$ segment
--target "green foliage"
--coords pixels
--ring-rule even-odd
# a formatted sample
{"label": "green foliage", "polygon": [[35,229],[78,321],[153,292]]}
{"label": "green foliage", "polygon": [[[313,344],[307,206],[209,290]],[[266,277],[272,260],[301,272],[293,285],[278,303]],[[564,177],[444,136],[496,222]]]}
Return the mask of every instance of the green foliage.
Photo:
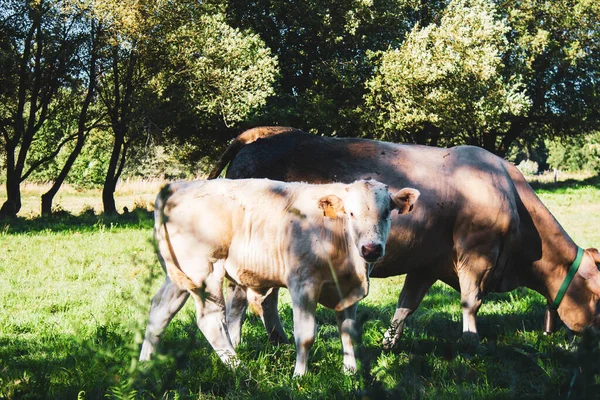
{"label": "green foliage", "polygon": [[217,116],[228,126],[241,122],[253,111],[265,104],[267,98],[273,94],[273,85],[277,71],[277,61],[257,35],[244,33],[227,25],[222,14],[201,14],[195,16],[193,22],[185,23],[167,32],[163,45],[167,54],[168,64],[155,78],[155,83],[161,93],[168,91],[170,96],[169,86],[175,85],[180,87],[178,93],[186,96],[186,101],[194,105],[200,113]]}
{"label": "green foliage", "polygon": [[539,171],[539,167],[537,162],[530,160],[522,160],[517,166],[517,167],[525,176],[529,176],[536,175]]}
{"label": "green foliage", "polygon": [[[110,153],[111,135],[105,131],[101,130],[92,130],[89,135],[81,153],[76,160],[67,177],[66,182],[80,188],[94,188],[101,187],[105,179],[108,161]],[[56,176],[72,150],[74,143],[70,142],[64,146],[57,155],[43,164],[43,168],[32,174],[30,180],[40,182],[51,182]],[[45,150],[33,145],[30,160],[43,157]]]}
{"label": "green foliage", "polygon": [[505,20],[499,18],[492,3],[486,0],[454,0],[443,13],[439,24],[431,24],[425,27],[415,26],[399,49],[382,52],[378,71],[367,84],[369,91],[366,100],[380,138],[391,139],[402,138],[412,140],[418,139],[415,135],[430,126],[441,134],[445,145],[468,143],[484,144],[485,135],[504,132],[509,128],[509,116],[525,115],[529,106],[529,100],[524,92],[523,82],[518,75],[507,77],[502,76],[505,55],[508,43],[505,36],[509,29]]}
{"label": "green foliage", "polygon": [[188,151],[193,150],[193,146],[189,145],[173,145],[169,146],[157,145],[149,145],[142,148],[138,148],[135,153],[130,157],[130,161],[123,172],[123,178],[158,178],[170,180],[185,179],[194,179],[203,169],[202,163],[192,162],[193,158],[188,155]]}
{"label": "green foliage", "polygon": [[281,72],[276,95],[270,100],[263,116],[256,118],[255,123],[287,125],[305,129],[310,132],[328,135],[353,136],[361,135],[362,115],[361,108],[365,91],[364,83],[372,73],[374,66],[372,60],[365,55],[370,51],[383,50],[402,41],[405,34],[416,21],[430,22],[438,10],[446,6],[444,1],[419,2],[411,0],[382,1],[378,0],[312,0],[300,2],[285,2],[274,0],[259,0],[253,1],[236,0],[227,2],[227,16],[231,24],[257,32],[278,58]]}
{"label": "green foliage", "polygon": [[520,127],[522,137],[529,141],[534,137],[544,137],[562,135],[578,136],[596,130],[598,125],[600,107],[597,81],[600,71],[598,67],[600,59],[600,3],[587,0],[560,0],[549,2],[526,2],[500,1],[498,9],[506,17],[511,30],[508,36],[511,46],[505,58],[511,61],[507,66],[507,76],[519,74],[526,86],[526,91],[532,102],[528,118]]}
{"label": "green foliage", "polygon": [[600,172],[600,132],[574,138],[567,138],[551,140],[546,140],[546,145],[549,149],[548,160],[549,165],[553,168],[572,172],[579,171]]}
{"label": "green foliage", "polygon": [[110,154],[112,136],[104,130],[93,130],[89,135],[81,154],[76,160],[67,178],[67,182],[72,184],[77,187],[86,188],[99,187],[104,183]]}

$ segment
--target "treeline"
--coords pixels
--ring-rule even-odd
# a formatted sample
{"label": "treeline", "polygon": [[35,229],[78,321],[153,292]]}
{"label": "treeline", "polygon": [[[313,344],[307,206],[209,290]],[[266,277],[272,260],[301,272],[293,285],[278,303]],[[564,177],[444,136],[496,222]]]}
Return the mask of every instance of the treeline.
{"label": "treeline", "polygon": [[[481,146],[506,158],[539,158],[541,163],[569,166],[578,163],[593,167],[599,151],[600,75],[600,3],[587,0],[530,1],[480,0],[426,1],[405,0],[211,1],[185,0],[0,0],[0,135],[7,199],[0,210],[0,216],[16,215],[21,207],[20,184],[29,179],[51,181],[52,187],[42,198],[42,215],[52,214],[52,200],[63,182],[102,186],[104,212],[116,213],[114,194],[116,183],[123,174],[185,176],[203,170],[231,138],[245,128],[260,125],[290,125],[316,134],[362,137],[445,146],[465,143]],[[555,138],[568,138],[565,145]]]}

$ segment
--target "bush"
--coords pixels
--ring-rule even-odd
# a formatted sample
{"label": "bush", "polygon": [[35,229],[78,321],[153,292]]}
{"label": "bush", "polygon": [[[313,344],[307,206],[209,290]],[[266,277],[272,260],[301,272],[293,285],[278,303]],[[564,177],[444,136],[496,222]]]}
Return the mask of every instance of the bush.
{"label": "bush", "polygon": [[548,162],[551,168],[555,168],[571,172],[579,171],[600,172],[600,132],[596,132],[585,136],[573,138],[567,138],[552,140],[546,140],[546,145],[549,151]]}
{"label": "bush", "polygon": [[528,176],[537,175],[538,173],[539,167],[537,162],[530,160],[527,159],[522,161],[517,165],[517,167],[524,175]]}

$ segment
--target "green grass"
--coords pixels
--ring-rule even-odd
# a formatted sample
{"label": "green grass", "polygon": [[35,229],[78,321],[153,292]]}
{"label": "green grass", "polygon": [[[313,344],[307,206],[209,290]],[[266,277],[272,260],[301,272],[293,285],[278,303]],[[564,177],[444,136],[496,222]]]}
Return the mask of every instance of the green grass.
{"label": "green grass", "polygon": [[[458,293],[442,284],[436,284],[407,324],[397,352],[383,352],[380,346],[404,280],[400,277],[372,281],[371,294],[360,304],[358,317],[361,325],[360,373],[355,376],[343,375],[341,347],[332,311],[321,308],[317,311],[318,335],[309,362],[309,374],[299,379],[292,379],[295,356],[294,345],[271,346],[258,317],[250,315],[244,327],[243,342],[237,351],[246,368],[233,372],[223,365],[195,326],[195,313],[190,301],[169,325],[163,339],[163,349],[153,362],[140,366],[136,361],[151,298],[164,279],[155,257],[151,240],[151,215],[139,210],[124,217],[109,218],[88,213],[75,217],[64,213],[57,219],[20,219],[0,223],[0,398],[98,399],[103,398],[355,398],[368,399],[391,398],[460,399],[568,398],[597,398],[600,387],[600,348],[597,336],[571,337],[563,328],[548,337],[541,332],[545,302],[540,295],[525,289],[487,296],[478,318],[481,342],[474,350],[460,341],[461,317]],[[586,247],[600,244],[600,185],[596,178],[587,181],[535,185],[542,199],[578,244]],[[284,327],[291,338],[293,316],[286,292],[279,306]],[[152,198],[154,193],[142,193],[144,197]]]}

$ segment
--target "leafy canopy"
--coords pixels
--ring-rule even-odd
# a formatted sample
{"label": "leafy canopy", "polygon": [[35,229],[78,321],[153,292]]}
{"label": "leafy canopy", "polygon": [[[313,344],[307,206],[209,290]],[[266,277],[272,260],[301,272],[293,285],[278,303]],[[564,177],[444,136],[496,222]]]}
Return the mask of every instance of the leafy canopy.
{"label": "leafy canopy", "polygon": [[509,29],[505,20],[499,19],[491,2],[484,0],[453,0],[443,13],[439,24],[431,24],[423,28],[416,24],[399,49],[391,49],[382,53],[378,70],[367,84],[366,104],[371,112],[379,138],[389,139],[408,138],[430,124],[442,132],[446,144],[470,142],[481,143],[481,137],[489,132],[506,131],[509,126],[507,116],[522,115],[527,112],[530,103],[520,76],[516,75],[505,78],[502,73],[504,68],[503,57],[509,45],[505,36]]}

